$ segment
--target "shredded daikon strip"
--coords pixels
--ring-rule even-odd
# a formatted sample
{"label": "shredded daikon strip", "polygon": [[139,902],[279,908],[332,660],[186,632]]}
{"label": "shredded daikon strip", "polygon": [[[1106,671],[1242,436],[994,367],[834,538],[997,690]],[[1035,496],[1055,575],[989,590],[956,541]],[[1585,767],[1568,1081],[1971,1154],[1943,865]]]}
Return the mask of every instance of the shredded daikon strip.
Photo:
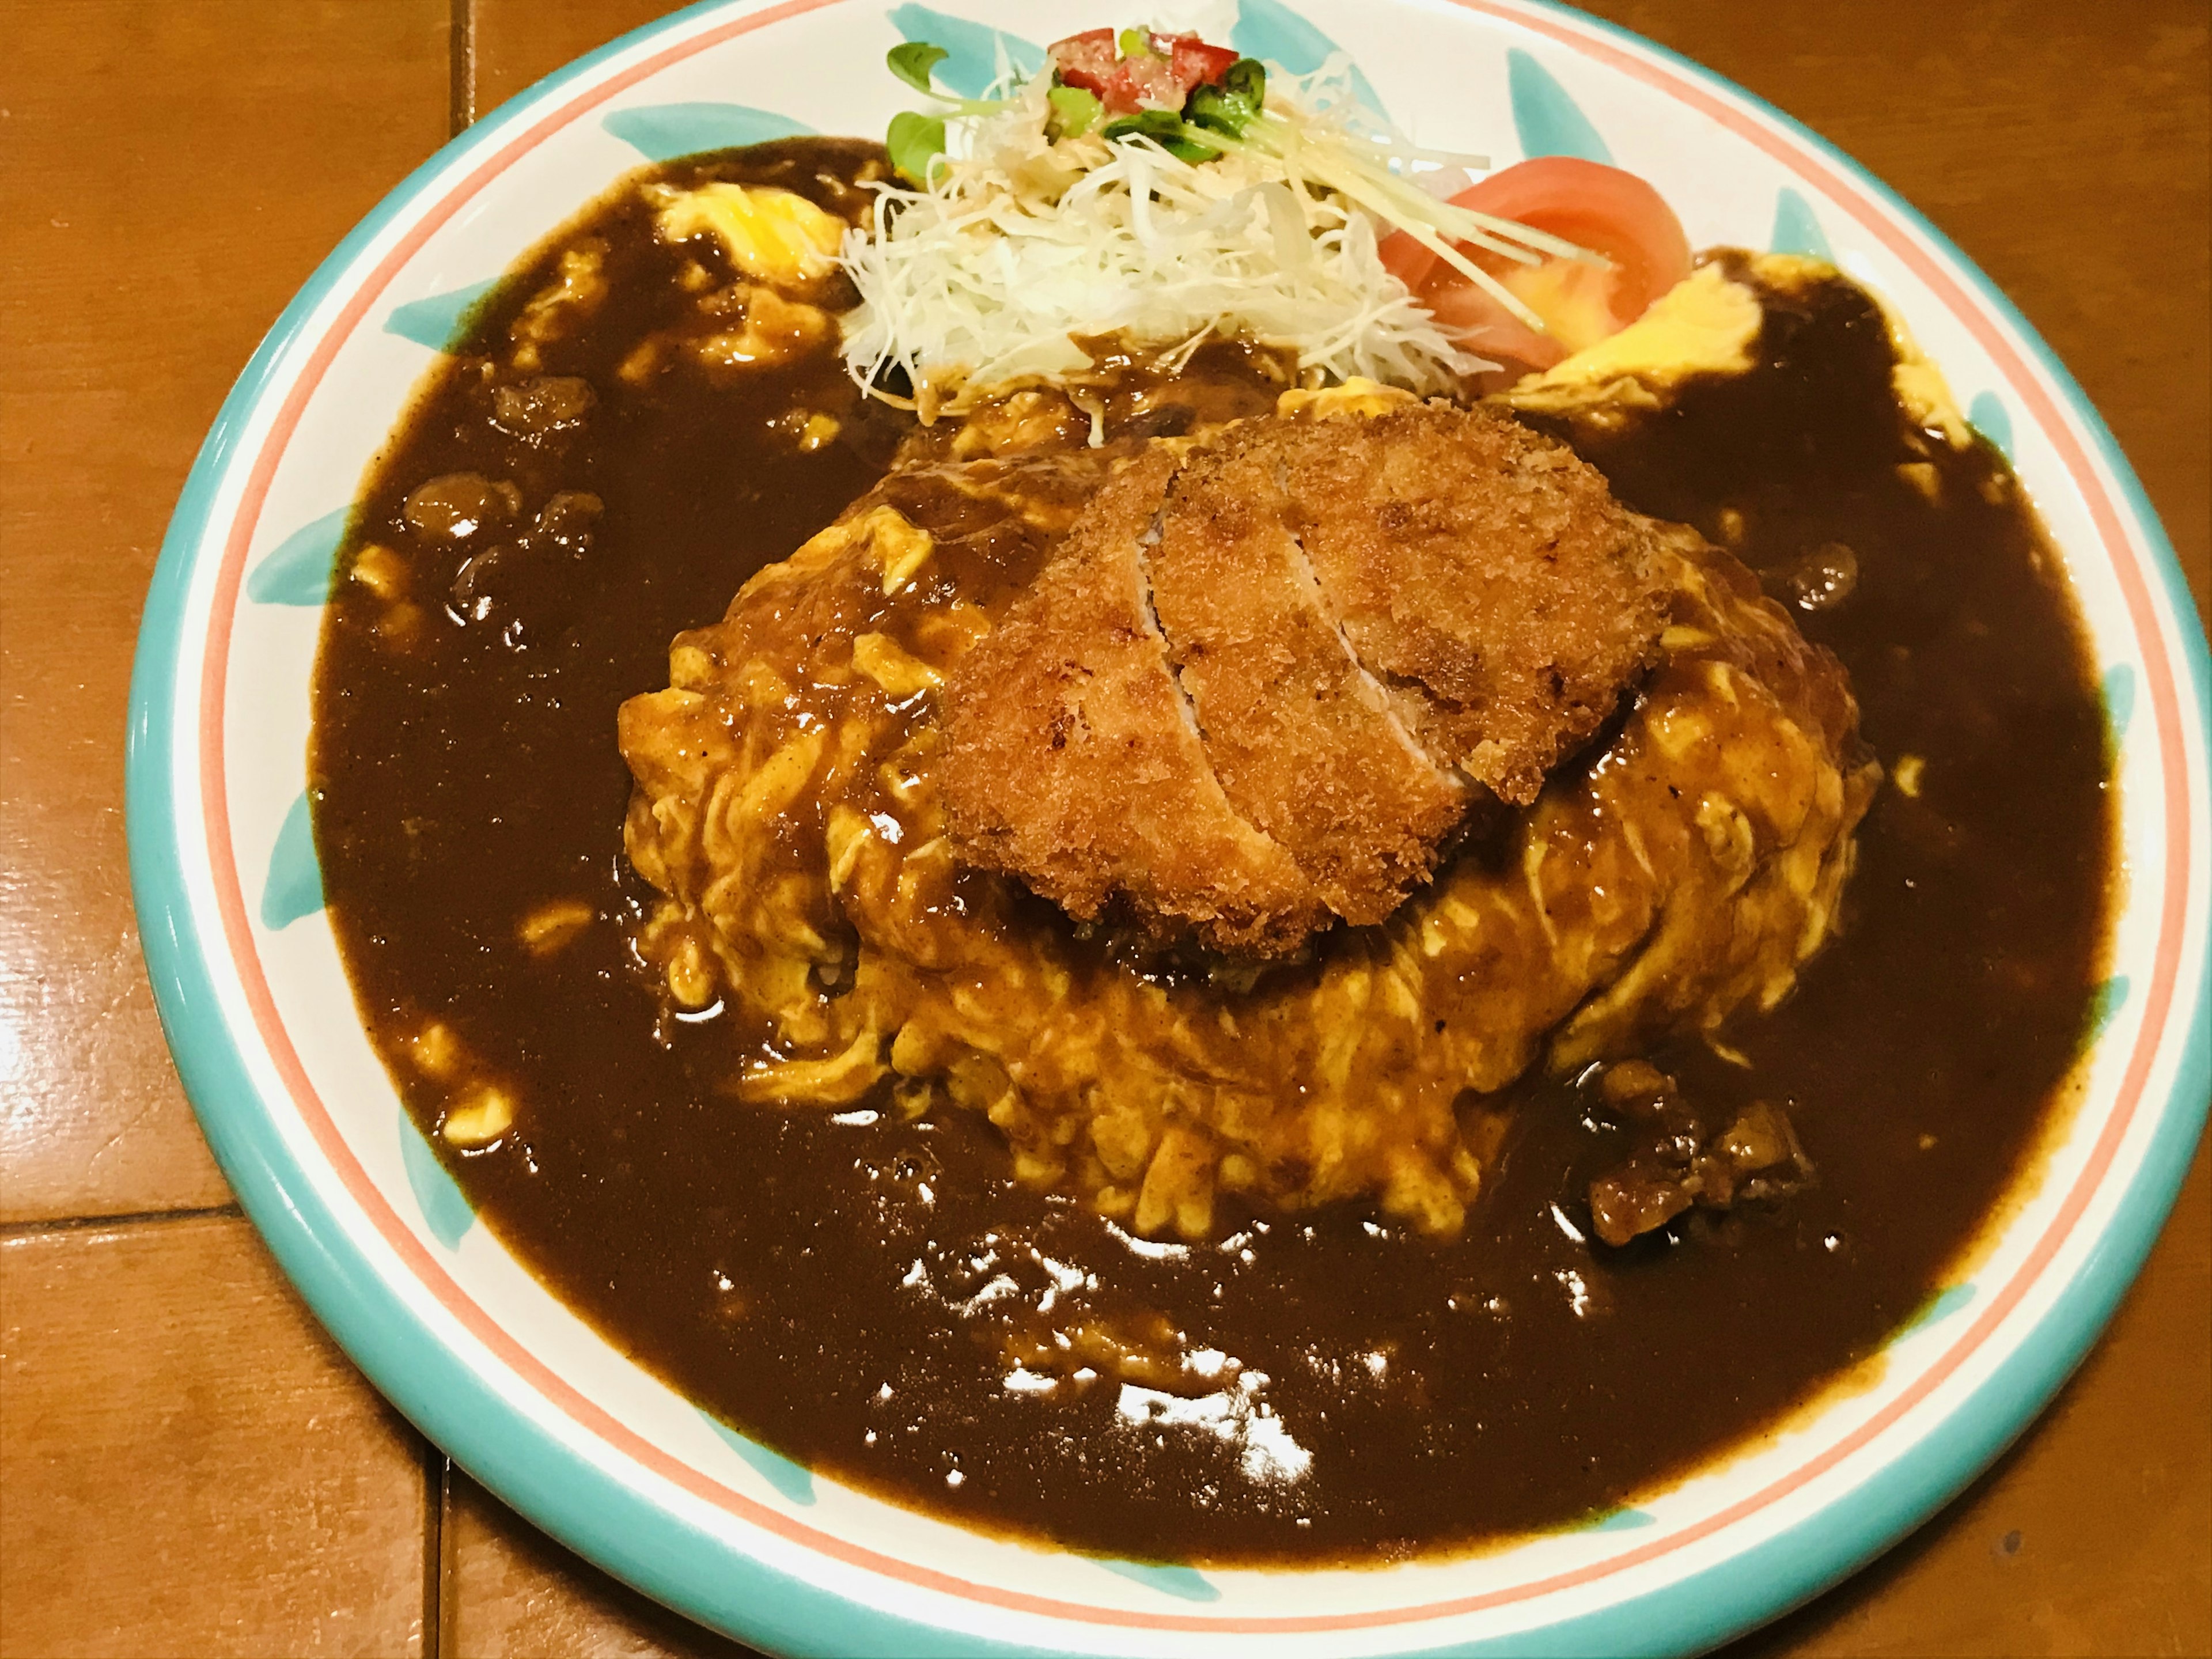
{"label": "shredded daikon strip", "polygon": [[1423,169],[1482,168],[1484,159],[1419,149],[1364,120],[1349,97],[1346,67],[1337,62],[1302,80],[1271,79],[1263,131],[1237,141],[1206,135],[1224,153],[1210,161],[1184,161],[1147,137],[1048,138],[1050,70],[1005,94],[994,111],[957,124],[954,154],[936,161],[926,189],[880,185],[869,227],[848,234],[840,257],[862,301],[844,319],[843,356],[856,383],[875,390],[887,368],[903,370],[922,409],[953,411],[1007,384],[1080,374],[1092,364],[1079,339],[1113,337],[1138,348],[1189,345],[1207,336],[1242,337],[1291,352],[1310,383],[1362,377],[1425,393],[1449,391],[1465,376],[1495,366],[1464,350],[1379,258],[1378,235],[1406,228],[1455,266],[1474,269],[1446,237],[1526,260],[1575,248],[1535,232],[1454,208],[1422,188]]}

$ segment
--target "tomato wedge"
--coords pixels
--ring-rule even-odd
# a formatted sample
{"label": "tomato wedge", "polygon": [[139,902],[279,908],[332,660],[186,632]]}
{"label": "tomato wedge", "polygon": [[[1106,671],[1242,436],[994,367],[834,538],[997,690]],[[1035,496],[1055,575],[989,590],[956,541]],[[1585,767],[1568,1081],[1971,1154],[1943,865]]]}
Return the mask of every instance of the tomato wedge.
{"label": "tomato wedge", "polygon": [[1402,231],[1386,239],[1380,250],[1383,262],[1443,323],[1470,331],[1470,349],[1538,368],[1625,327],[1690,272],[1691,249],[1678,218],[1648,181],[1621,169],[1572,157],[1542,157],[1509,167],[1451,198],[1452,204],[1547,232],[1605,257],[1609,266],[1553,258],[1531,267],[1472,248],[1469,256],[1542,317],[1547,326],[1542,333],[1530,329],[1497,300]]}

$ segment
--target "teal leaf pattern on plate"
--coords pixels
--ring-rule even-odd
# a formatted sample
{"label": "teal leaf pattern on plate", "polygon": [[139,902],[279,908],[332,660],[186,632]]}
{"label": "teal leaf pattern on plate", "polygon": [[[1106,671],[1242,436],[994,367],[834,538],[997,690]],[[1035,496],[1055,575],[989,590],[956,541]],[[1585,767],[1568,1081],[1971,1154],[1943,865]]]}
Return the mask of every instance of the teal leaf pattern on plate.
{"label": "teal leaf pattern on plate", "polygon": [[1984,390],[1973,398],[1967,411],[1968,421],[1977,432],[2002,455],[2008,464],[2014,459],[2012,424],[2006,405],[1995,392]]}
{"label": "teal leaf pattern on plate", "polygon": [[1614,1533],[1645,1528],[1656,1524],[1656,1518],[1647,1510],[1632,1507],[1621,1507],[1606,1513],[1591,1522],[1585,1530],[1600,1533]]}
{"label": "teal leaf pattern on plate", "polygon": [[399,305],[385,319],[384,331],[439,351],[445,351],[460,333],[470,310],[495,287],[495,280],[489,280]]}
{"label": "teal leaf pattern on plate", "polygon": [[1779,253],[1802,255],[1833,263],[1833,252],[1811,204],[1797,190],[1784,185],[1778,193],[1773,228],[1770,240],[1771,251]]}
{"label": "teal leaf pattern on plate", "polygon": [[2100,696],[2104,709],[2108,749],[2107,772],[2116,771],[2118,760],[2130,725],[2136,698],[2136,672],[2131,664],[2119,663],[2107,670],[2100,683]]}
{"label": "teal leaf pattern on plate", "polygon": [[802,1505],[811,1505],[817,1501],[813,1474],[805,1468],[748,1437],[702,1410],[700,1415],[725,1443],[787,1499]]}
{"label": "teal leaf pattern on plate", "polygon": [[398,1133],[404,1168],[410,1188],[428,1228],[437,1243],[448,1251],[455,1250],[476,1219],[475,1211],[404,1108],[398,1111]]}
{"label": "teal leaf pattern on plate", "polygon": [[1912,1334],[1948,1319],[1970,1304],[1977,1295],[1977,1287],[1970,1282],[1949,1286],[1929,1299],[1905,1326],[1899,1333],[1900,1337]]}
{"label": "teal leaf pattern on plate", "polygon": [[2131,981],[2126,975],[2115,975],[2100,981],[2093,993],[2087,1018],[2084,1048],[2095,1043],[2127,1002],[2131,990]]}
{"label": "teal leaf pattern on plate", "polygon": [[260,562],[248,575],[246,584],[246,597],[254,603],[307,607],[321,606],[327,602],[333,562],[351,510],[341,507],[293,532]]}
{"label": "teal leaf pattern on plate", "polygon": [[[1229,44],[1243,55],[1273,63],[1293,75],[1310,74],[1340,49],[1333,39],[1278,0],[1242,0],[1237,21],[1231,28]],[[1377,93],[1355,63],[1350,70],[1352,88],[1357,100],[1378,114],[1386,112]]]}
{"label": "teal leaf pattern on plate", "polygon": [[1613,161],[1611,151],[1590,120],[1559,82],[1531,54],[1517,46],[1508,52],[1509,93],[1516,136],[1524,157],[1567,156],[1608,165]]}
{"label": "teal leaf pattern on plate", "polygon": [[1187,1565],[1140,1563],[1103,1559],[1100,1564],[1115,1574],[1178,1599],[1196,1602],[1212,1602],[1221,1599],[1221,1590],[1198,1571]]}
{"label": "teal leaf pattern on plate", "polygon": [[944,48],[948,55],[933,67],[934,79],[964,98],[981,98],[998,77],[998,48],[1002,45],[1017,75],[1025,79],[1043,66],[1045,50],[1033,42],[970,21],[953,17],[917,3],[905,3],[889,12],[888,18],[907,42],[924,41]]}
{"label": "teal leaf pattern on plate", "polygon": [[814,129],[789,117],[751,106],[730,103],[690,102],[620,110],[607,115],[601,125],[607,132],[639,151],[648,161],[661,162],[693,154],[761,143],[778,138],[814,136]]}
{"label": "teal leaf pattern on plate", "polygon": [[323,909],[325,900],[313,839],[309,803],[304,789],[285,814],[272,850],[260,908],[261,921],[270,931],[280,931],[294,922]]}

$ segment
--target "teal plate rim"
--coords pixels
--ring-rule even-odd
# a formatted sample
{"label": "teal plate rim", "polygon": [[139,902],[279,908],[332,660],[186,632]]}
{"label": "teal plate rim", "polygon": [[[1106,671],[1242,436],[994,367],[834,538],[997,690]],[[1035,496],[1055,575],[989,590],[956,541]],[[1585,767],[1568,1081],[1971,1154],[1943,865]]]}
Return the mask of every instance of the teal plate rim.
{"label": "teal plate rim", "polygon": [[[828,1591],[757,1559],[714,1531],[665,1509],[504,1398],[439,1338],[422,1313],[378,1273],[288,1145],[221,1008],[224,939],[202,932],[186,896],[184,825],[173,809],[196,756],[173,745],[185,596],[231,462],[288,349],[361,252],[432,188],[496,148],[606,61],[713,14],[752,15],[762,26],[803,8],[705,1],[622,37],[549,76],[450,143],[406,179],[346,237],[281,314],[228,394],[191,469],[162,545],[141,625],[126,738],[126,817],[133,894],[157,1007],[172,1052],[216,1156],[246,1212],[335,1340],[406,1416],[495,1493],[565,1543],[669,1606],[733,1636],[789,1654],[1032,1655],[1053,1650],[988,1639]],[[1771,1620],[1842,1578],[1912,1528],[1970,1481],[2029,1423],[2085,1354],[2142,1265],[2176,1197],[2212,1095],[2212,1008],[2194,1006],[2173,1081],[2142,1159],[2094,1249],[2020,1345],[1915,1445],[1811,1515],[1718,1563],[1651,1590],[1542,1626],[1442,1646],[1412,1644],[1401,1654],[1668,1654],[1704,1650]],[[1566,40],[1623,47],[1670,65],[1693,85],[1756,111],[1952,261],[1976,302],[2009,326],[2085,432],[2147,548],[2179,641],[2177,717],[2212,749],[2212,660],[2172,547],[2125,458],[2075,381],[2006,297],[1948,238],[1849,157],[1782,112],[1692,61],[1619,27],[1543,0],[1498,6],[1456,3]],[[2202,963],[2182,962],[2177,984],[2203,983]],[[1203,1630],[1198,1617],[1170,1628]]]}

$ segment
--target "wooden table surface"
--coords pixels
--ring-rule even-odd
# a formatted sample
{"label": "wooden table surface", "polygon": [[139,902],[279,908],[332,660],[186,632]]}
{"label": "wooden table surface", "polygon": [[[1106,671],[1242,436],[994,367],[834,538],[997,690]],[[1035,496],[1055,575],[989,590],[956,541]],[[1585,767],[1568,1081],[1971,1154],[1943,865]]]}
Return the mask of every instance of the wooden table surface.
{"label": "wooden table surface", "polygon": [[[227,387],[285,301],[354,221],[457,129],[568,58],[664,9],[651,0],[0,0],[0,1655],[400,1654],[641,1656],[738,1653],[578,1562],[457,1474],[351,1369],[280,1276],[207,1153],[165,1052],[130,906],[122,817],[122,736],[135,627],[161,535],[183,477]],[[2088,388],[2143,476],[2204,605],[2208,585],[2208,13],[2203,0],[1606,0],[1596,9],[1734,77],[1841,144],[1929,214],[2009,292]],[[2109,1334],[2036,1427],[1965,1496],[1874,1568],[1741,1645],[1740,1656],[2212,1653],[2212,1181],[2201,1146],[2179,1209]]]}

